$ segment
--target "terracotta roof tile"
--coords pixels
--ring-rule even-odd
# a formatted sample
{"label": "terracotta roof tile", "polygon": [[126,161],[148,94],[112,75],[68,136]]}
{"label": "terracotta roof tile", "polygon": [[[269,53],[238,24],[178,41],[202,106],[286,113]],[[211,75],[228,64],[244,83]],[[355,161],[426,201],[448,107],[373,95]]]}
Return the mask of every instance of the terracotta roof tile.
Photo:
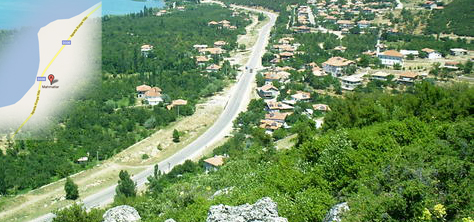
{"label": "terracotta roof tile", "polygon": [[402,56],[404,55],[399,52],[395,50],[386,50],[388,51],[384,51],[382,54],[382,55],[396,57],[404,57]]}

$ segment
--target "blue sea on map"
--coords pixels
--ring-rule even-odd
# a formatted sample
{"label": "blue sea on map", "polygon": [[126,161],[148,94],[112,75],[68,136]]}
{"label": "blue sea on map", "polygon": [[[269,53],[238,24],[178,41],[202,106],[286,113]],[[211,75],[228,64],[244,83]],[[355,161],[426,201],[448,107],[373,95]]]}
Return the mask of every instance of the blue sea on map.
{"label": "blue sea on map", "polygon": [[[5,47],[0,49],[0,108],[6,106],[14,104],[20,100],[35,83],[39,64],[39,50],[38,33],[41,28],[58,19],[68,19],[77,15],[85,11],[101,1],[94,0],[64,0],[60,1],[56,0],[0,0],[0,29],[13,29],[22,30],[15,35],[15,39]],[[61,42],[59,42],[57,49],[61,48]],[[70,33],[76,28],[72,27]]]}
{"label": "blue sea on map", "polygon": [[102,1],[103,5],[103,15],[121,15],[140,12],[144,7],[145,6],[148,8],[152,7],[155,8],[161,8],[165,5],[163,1],[161,0],[104,0]]}

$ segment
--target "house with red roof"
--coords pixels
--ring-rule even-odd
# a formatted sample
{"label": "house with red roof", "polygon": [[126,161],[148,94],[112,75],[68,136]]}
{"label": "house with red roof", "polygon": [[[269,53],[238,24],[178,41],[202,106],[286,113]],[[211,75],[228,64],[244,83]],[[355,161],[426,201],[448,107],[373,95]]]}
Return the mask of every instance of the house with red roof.
{"label": "house with red roof", "polygon": [[392,66],[396,64],[403,65],[403,54],[395,50],[388,50],[378,54],[378,58],[380,59],[382,64],[385,65]]}

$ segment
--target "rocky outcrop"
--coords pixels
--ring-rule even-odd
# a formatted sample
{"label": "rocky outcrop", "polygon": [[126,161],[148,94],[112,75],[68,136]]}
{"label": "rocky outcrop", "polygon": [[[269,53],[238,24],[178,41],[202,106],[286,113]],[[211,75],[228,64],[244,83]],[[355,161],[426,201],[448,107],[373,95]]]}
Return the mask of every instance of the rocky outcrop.
{"label": "rocky outcrop", "polygon": [[121,205],[123,206],[118,206],[107,210],[103,216],[104,220],[104,222],[135,222],[140,220],[141,218],[138,213],[137,210],[130,206],[126,205]]}
{"label": "rocky outcrop", "polygon": [[341,217],[344,212],[346,212],[350,210],[349,206],[348,206],[347,202],[342,202],[344,203],[341,203],[334,205],[326,215],[323,221],[324,222],[341,222]]}
{"label": "rocky outcrop", "polygon": [[273,201],[268,197],[264,197],[252,205],[248,204],[237,206],[227,206],[222,204],[215,206],[211,206],[208,215],[206,222],[230,222],[228,221],[237,222],[287,222],[288,220],[284,218],[278,216],[277,203]]}
{"label": "rocky outcrop", "polygon": [[177,222],[173,219],[168,219],[163,222]]}

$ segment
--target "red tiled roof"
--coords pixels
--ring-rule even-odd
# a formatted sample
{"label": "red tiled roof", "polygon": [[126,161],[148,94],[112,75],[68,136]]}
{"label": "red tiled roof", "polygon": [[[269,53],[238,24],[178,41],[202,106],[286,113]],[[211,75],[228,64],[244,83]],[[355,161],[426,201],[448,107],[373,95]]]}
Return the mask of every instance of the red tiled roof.
{"label": "red tiled roof", "polygon": [[214,156],[216,157],[212,157],[204,160],[204,162],[205,162],[211,165],[216,167],[220,166],[224,164],[224,157],[222,156]]}
{"label": "red tiled roof", "polygon": [[406,72],[402,73],[398,76],[403,77],[411,78],[415,78],[419,75],[417,73],[411,72],[407,71],[409,72]]}
{"label": "red tiled roof", "polygon": [[395,57],[404,57],[402,56],[404,55],[399,52],[395,50],[388,50],[382,53],[382,55],[383,55]]}
{"label": "red tiled roof", "polygon": [[315,104],[312,106],[314,110],[325,111],[331,111],[330,107],[328,105],[324,104]]}
{"label": "red tiled roof", "polygon": [[326,64],[332,66],[346,66],[350,64],[354,63],[354,61],[348,60],[344,58],[340,57],[332,57],[322,64]]}
{"label": "red tiled roof", "polygon": [[151,90],[151,87],[147,85],[141,85],[136,87],[136,91],[141,92],[145,92]]}
{"label": "red tiled roof", "polygon": [[288,114],[289,113],[272,112],[274,113],[271,113],[265,114],[265,119],[270,120],[277,120],[284,121],[286,118]]}
{"label": "red tiled roof", "polygon": [[187,105],[187,101],[182,99],[180,99],[172,101],[172,105],[174,106]]}
{"label": "red tiled roof", "polygon": [[267,91],[272,89],[278,91],[278,88],[274,86],[272,85],[274,84],[266,84],[260,88],[262,91]]}

